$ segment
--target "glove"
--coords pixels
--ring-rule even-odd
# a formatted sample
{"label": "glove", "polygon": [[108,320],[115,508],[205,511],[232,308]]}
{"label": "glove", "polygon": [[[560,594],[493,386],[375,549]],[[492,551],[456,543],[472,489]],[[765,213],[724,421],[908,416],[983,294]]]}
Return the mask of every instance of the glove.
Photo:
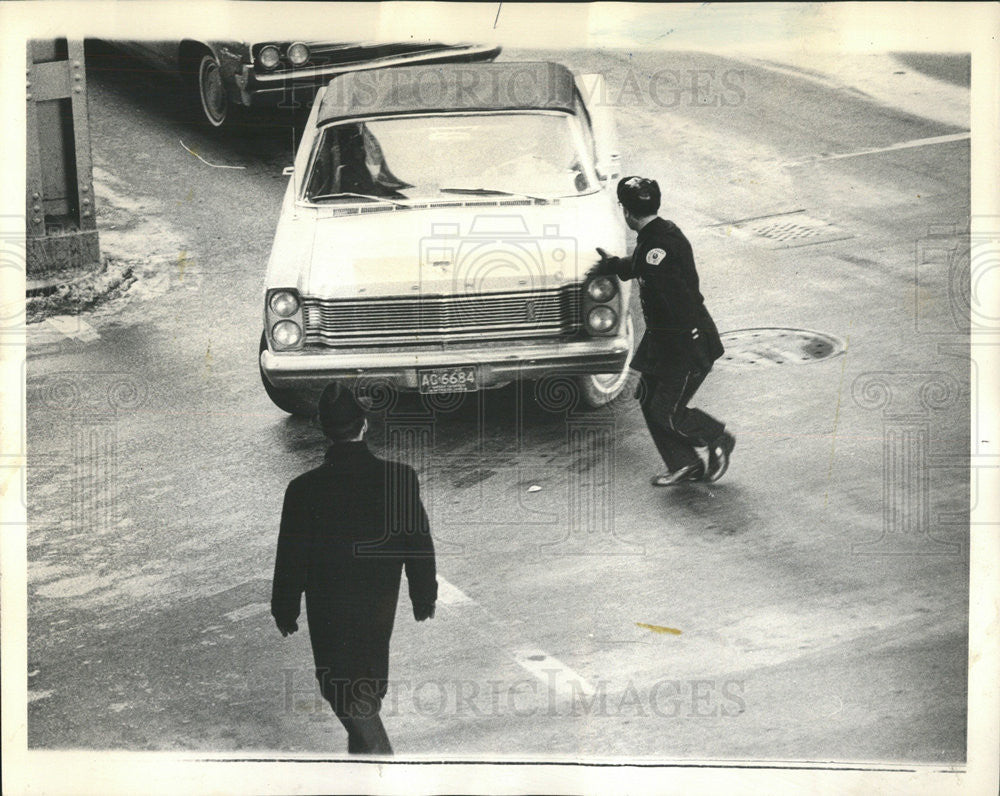
{"label": "glove", "polygon": [[298,630],[298,626],[296,620],[285,620],[275,617],[275,622],[278,629],[284,638]]}
{"label": "glove", "polygon": [[430,618],[433,618],[435,613],[435,603],[413,603],[413,613],[416,621],[423,621]]}
{"label": "glove", "polygon": [[610,256],[606,251],[598,247],[596,250],[600,257],[600,261],[589,270],[591,275],[617,275],[617,262],[618,258]]}

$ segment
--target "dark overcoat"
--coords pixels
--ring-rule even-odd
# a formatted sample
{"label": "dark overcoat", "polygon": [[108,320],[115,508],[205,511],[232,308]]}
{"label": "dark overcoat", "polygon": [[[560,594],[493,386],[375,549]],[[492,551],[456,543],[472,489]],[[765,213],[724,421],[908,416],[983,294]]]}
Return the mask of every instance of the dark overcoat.
{"label": "dark overcoat", "polygon": [[309,630],[320,689],[338,714],[377,711],[386,692],[390,643],[402,574],[405,567],[411,602],[433,605],[437,595],[434,549],[415,471],[406,465],[376,458],[364,442],[347,442],[330,446],[323,465],[292,480],[285,493],[274,573],[271,609],[276,619],[288,625],[299,616],[301,596],[305,592]]}

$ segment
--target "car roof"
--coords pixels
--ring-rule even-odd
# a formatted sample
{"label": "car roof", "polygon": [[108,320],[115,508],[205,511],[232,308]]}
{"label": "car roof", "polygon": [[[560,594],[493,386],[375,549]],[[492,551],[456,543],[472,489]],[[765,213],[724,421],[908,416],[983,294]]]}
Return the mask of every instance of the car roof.
{"label": "car roof", "polygon": [[574,113],[574,79],[572,73],[563,65],[551,62],[493,62],[433,64],[381,68],[343,73],[331,80],[323,96],[317,119],[318,125],[340,120],[428,112],[514,110],[553,110]]}

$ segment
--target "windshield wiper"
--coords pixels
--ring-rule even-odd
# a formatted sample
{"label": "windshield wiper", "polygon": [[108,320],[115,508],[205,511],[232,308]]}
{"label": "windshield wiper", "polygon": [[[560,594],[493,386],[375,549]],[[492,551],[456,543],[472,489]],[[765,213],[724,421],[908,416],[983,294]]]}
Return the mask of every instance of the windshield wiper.
{"label": "windshield wiper", "polygon": [[489,196],[503,196],[518,197],[537,201],[548,204],[552,201],[547,198],[516,192],[511,192],[497,189],[479,188],[470,188],[450,187],[448,188],[440,188],[439,192],[444,193],[476,195]]}
{"label": "windshield wiper", "polygon": [[310,197],[310,201],[317,202],[328,199],[334,199],[348,197],[355,197],[367,200],[388,203],[400,207],[406,207],[409,205],[383,197],[351,192],[340,192],[336,193],[321,194],[316,196]]}

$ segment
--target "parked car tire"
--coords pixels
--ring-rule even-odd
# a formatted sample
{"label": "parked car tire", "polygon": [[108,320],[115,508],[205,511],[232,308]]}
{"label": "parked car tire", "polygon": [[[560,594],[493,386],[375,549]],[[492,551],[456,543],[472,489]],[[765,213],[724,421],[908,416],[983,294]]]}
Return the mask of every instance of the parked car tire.
{"label": "parked car tire", "polygon": [[[630,370],[629,366],[632,356],[631,352],[619,373],[593,374],[577,377],[577,385],[579,389],[582,405],[593,409],[603,407],[615,400],[625,389],[629,381]],[[635,334],[631,311],[626,315],[626,332],[629,342],[629,349],[634,351],[634,338]]]}
{"label": "parked car tire", "polygon": [[192,64],[194,81],[201,121],[216,129],[223,128],[231,118],[235,109],[230,103],[222,77],[219,61],[211,52],[203,51]]}
{"label": "parked car tire", "polygon": [[[261,380],[268,396],[277,407],[290,414],[306,417],[310,417],[316,412],[316,404],[315,397],[309,391],[275,387],[268,380],[259,366]],[[259,363],[259,356],[267,347],[266,335],[262,331],[258,355],[258,365]]]}

